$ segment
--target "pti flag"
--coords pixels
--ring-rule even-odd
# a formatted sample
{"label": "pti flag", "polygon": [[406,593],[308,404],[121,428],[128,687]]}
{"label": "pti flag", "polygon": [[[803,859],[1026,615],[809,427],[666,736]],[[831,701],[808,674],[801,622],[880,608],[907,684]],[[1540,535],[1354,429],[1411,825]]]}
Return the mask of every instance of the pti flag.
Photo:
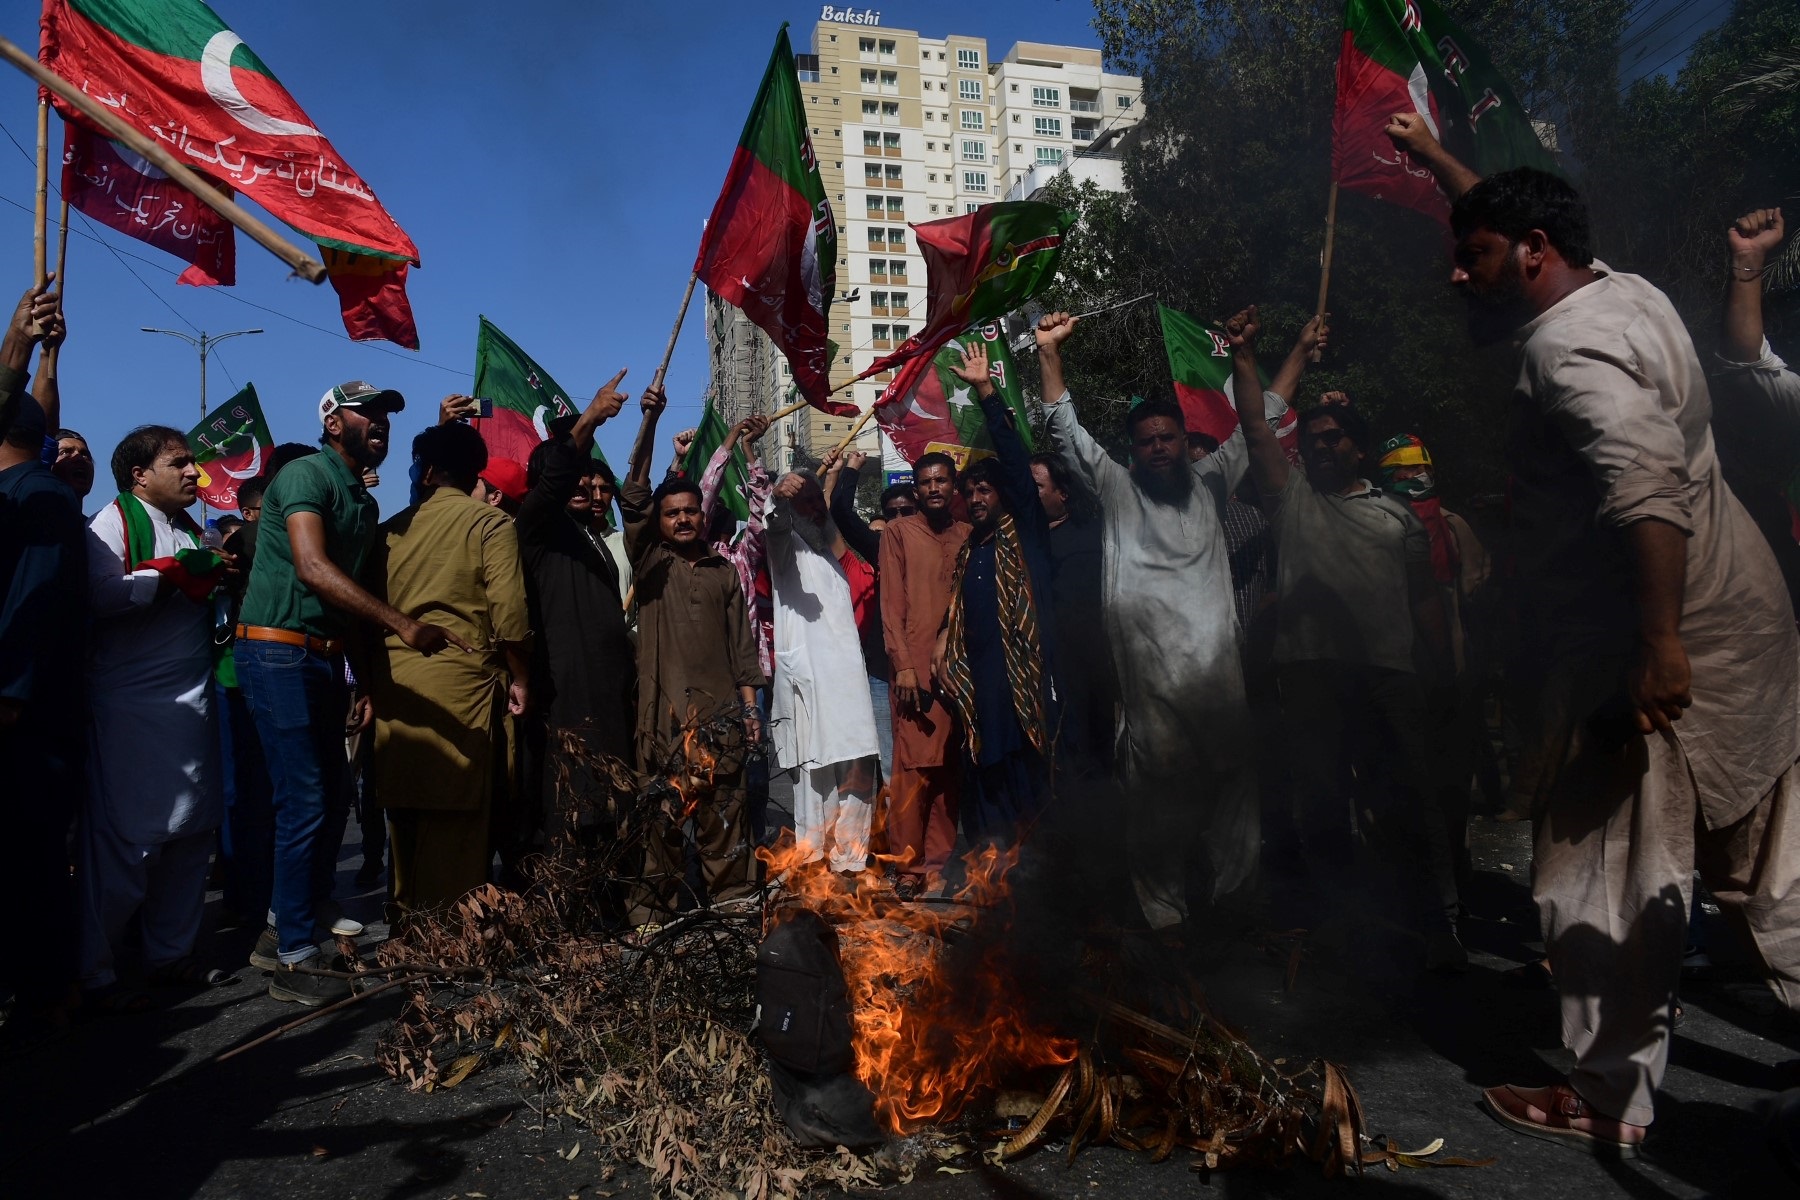
{"label": "pti flag", "polygon": [[970,214],[912,226],[927,266],[927,314],[925,327],[892,353],[882,357],[860,374],[861,379],[906,363],[884,395],[906,396],[932,364],[938,350],[973,326],[995,321],[1030,299],[1053,279],[1063,239],[1076,216],[1046,203],[1023,201],[986,204]]}
{"label": "pti flag", "polygon": [[1445,147],[1483,176],[1521,165],[1555,169],[1527,112],[1480,48],[1431,0],[1347,0],[1337,79],[1337,100],[1333,123],[1333,178],[1344,188],[1410,207],[1447,222],[1450,205],[1428,169],[1412,162],[1383,132],[1392,113],[1410,111],[1421,113]]}
{"label": "pti flag", "polygon": [[[388,337],[416,349],[409,313],[402,319],[404,274],[392,265],[419,264],[417,248],[257,55],[200,0],[44,0],[40,60],[140,132],[163,141],[169,152],[206,176],[252,200],[326,249],[377,258],[390,279],[376,288],[371,275],[340,266],[330,271],[353,338]],[[63,102],[55,99],[60,115],[79,124],[83,118]]]}
{"label": "pti flag", "polygon": [[[1158,308],[1174,391],[1183,411],[1187,432],[1205,434],[1223,444],[1239,427],[1233,381],[1233,349],[1221,333],[1207,329],[1183,313],[1159,304]],[[1298,414],[1290,409],[1271,424],[1290,460],[1297,456]],[[1269,381],[1259,367],[1264,385]]]}
{"label": "pti flag", "polygon": [[926,369],[913,373],[913,382],[905,393],[888,389],[875,413],[883,430],[909,464],[930,451],[950,454],[960,469],[970,462],[995,453],[982,409],[973,387],[955,374],[954,368],[962,363],[962,347],[980,343],[987,348],[990,374],[997,392],[1011,411],[1014,424],[1029,451],[1033,449],[1034,437],[1025,398],[999,321],[988,323],[948,343],[926,361]]}
{"label": "pti flag", "polygon": [[237,510],[237,491],[242,482],[262,474],[265,456],[274,443],[253,385],[247,383],[242,390],[204,418],[186,437],[200,473],[198,485],[199,497],[205,505],[222,510]]}
{"label": "pti flag", "polygon": [[202,286],[235,283],[234,227],[194,194],[129,149],[81,125],[65,121],[61,193],[71,206],[102,224],[175,255],[191,264],[176,282]]}
{"label": "pti flag", "polygon": [[[728,436],[730,429],[709,395],[702,418],[686,455],[680,464],[683,474],[698,485],[711,461]],[[750,513],[748,495],[749,475],[746,451],[741,442],[734,446],[720,482],[718,501],[740,522],[748,521]]]}
{"label": "pti flag", "polygon": [[831,351],[828,339],[828,311],[836,288],[837,230],[810,138],[790,44],[784,23],[716,204],[707,223],[693,270],[700,280],[766,332],[788,360],[796,387],[808,402],[834,415],[856,416],[855,406],[829,400]]}
{"label": "pti flag", "polygon": [[[492,403],[492,416],[472,420],[488,447],[490,457],[511,459],[524,465],[534,447],[550,436],[550,424],[560,418],[573,418],[578,410],[552,376],[484,316],[479,318],[474,389],[475,397]],[[596,444],[592,456],[604,459]]]}

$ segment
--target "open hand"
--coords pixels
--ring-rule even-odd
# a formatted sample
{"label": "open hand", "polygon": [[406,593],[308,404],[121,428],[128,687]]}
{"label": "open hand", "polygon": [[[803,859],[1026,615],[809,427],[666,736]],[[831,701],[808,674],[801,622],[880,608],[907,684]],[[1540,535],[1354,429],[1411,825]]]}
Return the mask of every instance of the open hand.
{"label": "open hand", "polygon": [[961,361],[952,366],[952,371],[959,379],[973,386],[979,395],[985,396],[992,392],[994,387],[990,372],[989,357],[984,343],[978,341],[960,347]]}

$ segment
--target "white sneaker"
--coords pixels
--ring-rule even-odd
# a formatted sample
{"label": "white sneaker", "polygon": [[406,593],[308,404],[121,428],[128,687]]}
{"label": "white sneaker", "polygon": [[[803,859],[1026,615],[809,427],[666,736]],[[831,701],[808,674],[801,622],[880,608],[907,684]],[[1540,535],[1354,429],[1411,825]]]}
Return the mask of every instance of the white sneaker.
{"label": "white sneaker", "polygon": [[[365,925],[349,917],[334,903],[320,906],[315,925],[315,936],[322,940],[321,929],[333,937],[358,937],[364,933]],[[267,923],[272,928],[276,923],[276,916],[272,908],[268,913]]]}

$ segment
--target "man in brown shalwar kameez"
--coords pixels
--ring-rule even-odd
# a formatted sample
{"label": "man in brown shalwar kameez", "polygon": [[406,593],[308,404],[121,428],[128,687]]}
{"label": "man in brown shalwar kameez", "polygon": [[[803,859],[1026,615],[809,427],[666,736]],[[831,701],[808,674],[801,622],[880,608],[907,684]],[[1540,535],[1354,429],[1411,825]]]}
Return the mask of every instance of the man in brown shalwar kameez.
{"label": "man in brown shalwar kameez", "polygon": [[1711,404],[1704,375],[1688,334],[1666,296],[1640,277],[1614,272],[1589,254],[1586,208],[1567,182],[1524,168],[1458,186],[1454,164],[1437,175],[1456,191],[1454,284],[1464,293],[1477,341],[1512,341],[1520,354],[1509,455],[1523,612],[1533,623],[1532,653],[1543,672],[1534,885],[1574,1066],[1566,1083],[1547,1088],[1495,1087],[1484,1096],[1500,1121],[1522,1132],[1618,1156],[1633,1156],[1653,1117],[1654,1092],[1664,1072],[1694,873],[1747,929],[1784,1004],[1800,1010],[1800,817],[1794,812],[1800,739],[1800,645],[1786,591],[1768,547],[1720,474],[1710,427]]}
{"label": "man in brown shalwar kameez", "polygon": [[948,862],[956,841],[959,788],[958,750],[953,740],[956,722],[949,706],[933,694],[932,659],[950,605],[956,561],[972,527],[951,513],[956,484],[955,462],[943,453],[927,453],[913,465],[919,513],[892,521],[883,530],[880,549],[881,620],[893,673],[890,692],[894,734],[894,773],[890,785],[887,833],[890,852],[901,857],[899,893],[910,900],[931,887]]}

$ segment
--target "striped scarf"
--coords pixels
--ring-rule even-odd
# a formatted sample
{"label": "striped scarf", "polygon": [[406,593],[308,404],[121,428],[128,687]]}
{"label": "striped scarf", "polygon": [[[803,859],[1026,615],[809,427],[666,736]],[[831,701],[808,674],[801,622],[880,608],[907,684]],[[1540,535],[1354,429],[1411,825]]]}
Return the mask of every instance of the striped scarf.
{"label": "striped scarf", "polygon": [[[1043,656],[1037,611],[1028,571],[1013,516],[1002,513],[994,535],[996,588],[1007,675],[1015,714],[1032,747],[1044,754],[1047,742],[1043,695]],[[967,730],[969,755],[978,759],[980,748],[980,733],[974,709],[974,683],[968,661],[963,583],[975,542],[971,539],[960,549],[953,579],[945,654],[947,700]]]}

